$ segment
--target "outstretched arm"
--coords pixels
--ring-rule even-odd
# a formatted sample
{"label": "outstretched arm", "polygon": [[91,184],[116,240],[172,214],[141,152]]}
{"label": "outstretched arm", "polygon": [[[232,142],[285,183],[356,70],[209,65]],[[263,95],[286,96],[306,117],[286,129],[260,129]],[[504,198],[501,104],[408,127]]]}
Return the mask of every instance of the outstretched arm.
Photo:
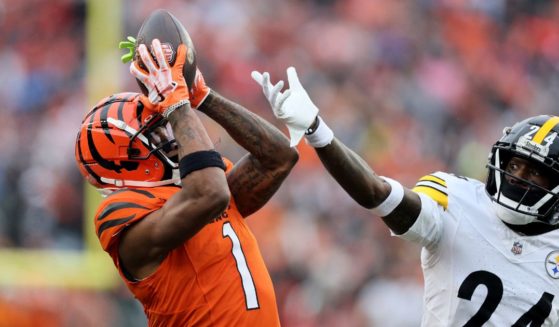
{"label": "outstretched arm", "polygon": [[316,148],[316,151],[321,161],[329,173],[356,202],[362,206],[369,209],[376,207],[386,198],[388,190],[386,189],[386,185],[374,172],[362,158],[336,138],[334,138],[330,144],[321,148]]}
{"label": "outstretched arm", "polygon": [[[374,172],[360,156],[346,146],[335,137],[330,144],[320,148],[315,149],[321,161],[329,173],[352,198],[362,206],[368,209],[372,209],[377,207],[387,199],[393,188]],[[418,195],[404,187],[404,197],[401,202],[389,215],[381,217],[386,224],[395,234],[403,234],[413,225],[419,215],[421,208],[421,203]]]}
{"label": "outstretched arm", "polygon": [[[392,185],[383,178],[378,176],[361,157],[334,137],[333,133],[321,118],[317,116],[318,110],[300,83],[294,68],[289,68],[287,72],[290,89],[282,93],[277,89],[277,94],[259,77],[267,74],[253,73],[253,77],[262,87],[271,105],[276,117],[286,123],[292,136],[297,138],[295,144],[299,142],[300,138],[304,133],[308,144],[314,147],[321,161],[330,174],[355,201],[365,208],[372,209],[385,214],[380,214],[389,228],[397,234],[405,233],[413,224],[419,215],[421,208],[421,202],[418,195],[407,189],[403,188],[403,197],[396,197]],[[312,114],[312,120],[308,119]]]}
{"label": "outstretched arm", "polygon": [[249,153],[236,163],[234,167],[227,177],[232,196],[235,200],[240,213],[245,217],[260,209],[272,196],[276,192],[295,164],[298,159],[298,153],[296,149],[290,147],[288,138],[280,131],[268,122],[240,105],[225,98],[212,90],[198,108],[223,127],[234,140]]}

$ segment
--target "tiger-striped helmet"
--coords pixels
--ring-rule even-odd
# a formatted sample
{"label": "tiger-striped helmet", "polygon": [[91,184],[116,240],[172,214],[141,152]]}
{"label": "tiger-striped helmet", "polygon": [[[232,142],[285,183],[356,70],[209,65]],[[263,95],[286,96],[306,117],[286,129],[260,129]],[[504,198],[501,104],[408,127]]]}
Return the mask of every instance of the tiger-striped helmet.
{"label": "tiger-striped helmet", "polygon": [[176,158],[167,155],[167,150],[175,144],[175,140],[166,140],[160,144],[153,137],[154,130],[167,123],[161,115],[153,114],[144,108],[142,101],[147,101],[137,93],[118,93],[103,99],[85,116],[77,136],[75,148],[75,157],[81,173],[90,183],[99,188],[150,187],[179,183]]}

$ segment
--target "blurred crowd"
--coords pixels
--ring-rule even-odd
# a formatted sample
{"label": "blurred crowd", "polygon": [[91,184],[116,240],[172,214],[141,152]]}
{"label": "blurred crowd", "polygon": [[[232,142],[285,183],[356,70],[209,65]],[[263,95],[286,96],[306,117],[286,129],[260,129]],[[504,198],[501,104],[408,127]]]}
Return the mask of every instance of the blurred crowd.
{"label": "blurred crowd", "polygon": [[85,42],[84,38],[85,4],[78,1],[0,1],[0,115],[0,245],[4,247],[81,248],[82,185],[80,176],[73,159],[73,147],[76,131],[76,126],[84,112]]}
{"label": "blurred crowd", "polygon": [[[364,157],[378,174],[393,177],[410,188],[419,177],[440,170],[484,180],[485,164],[491,145],[500,137],[502,128],[533,114],[559,114],[555,104],[559,102],[559,0],[377,0],[235,1],[123,0],[124,35],[135,35],[145,17],[156,8],[167,8],[186,26],[196,47],[198,64],[209,86],[286,130],[276,122],[258,86],[250,77],[251,70],[270,71],[273,80],[286,79],[285,68],[295,65],[303,84],[337,137]],[[84,1],[0,0],[0,247],[80,249],[83,245],[83,182],[75,165],[73,151],[75,136],[86,107],[84,30],[86,10]],[[418,326],[421,317],[422,281],[418,247],[392,237],[380,220],[351,200],[329,176],[305,142],[300,143],[301,160],[270,204],[249,219],[275,284],[283,326]],[[234,161],[245,153],[211,121],[204,119],[218,150]],[[94,294],[89,305],[111,315],[120,313],[102,308],[113,302],[125,303],[126,293]],[[122,64],[123,88],[114,92],[139,90]],[[11,297],[0,291],[0,313]],[[114,325],[124,326],[123,319],[116,316]],[[129,310],[127,314],[141,314],[141,310]],[[121,56],[115,44],[115,61]]]}

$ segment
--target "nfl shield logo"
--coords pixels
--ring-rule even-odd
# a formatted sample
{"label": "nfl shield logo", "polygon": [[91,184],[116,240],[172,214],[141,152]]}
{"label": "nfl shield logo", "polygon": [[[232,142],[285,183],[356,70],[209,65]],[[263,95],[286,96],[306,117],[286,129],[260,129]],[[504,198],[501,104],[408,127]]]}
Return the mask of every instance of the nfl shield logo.
{"label": "nfl shield logo", "polygon": [[511,249],[511,252],[516,255],[520,255],[522,253],[522,249],[523,245],[520,242],[516,241],[515,241]]}

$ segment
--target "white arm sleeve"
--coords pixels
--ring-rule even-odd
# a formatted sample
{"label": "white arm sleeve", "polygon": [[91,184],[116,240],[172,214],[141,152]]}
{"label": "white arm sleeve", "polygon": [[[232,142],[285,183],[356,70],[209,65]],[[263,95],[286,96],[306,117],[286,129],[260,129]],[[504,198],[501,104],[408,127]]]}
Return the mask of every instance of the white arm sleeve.
{"label": "white arm sleeve", "polygon": [[391,231],[391,235],[416,243],[420,244],[429,250],[434,248],[441,238],[443,227],[441,212],[442,208],[438,206],[436,202],[428,196],[421,193],[416,193],[420,196],[421,202],[421,210],[419,215],[415,222],[408,231],[400,235],[395,234]]}

